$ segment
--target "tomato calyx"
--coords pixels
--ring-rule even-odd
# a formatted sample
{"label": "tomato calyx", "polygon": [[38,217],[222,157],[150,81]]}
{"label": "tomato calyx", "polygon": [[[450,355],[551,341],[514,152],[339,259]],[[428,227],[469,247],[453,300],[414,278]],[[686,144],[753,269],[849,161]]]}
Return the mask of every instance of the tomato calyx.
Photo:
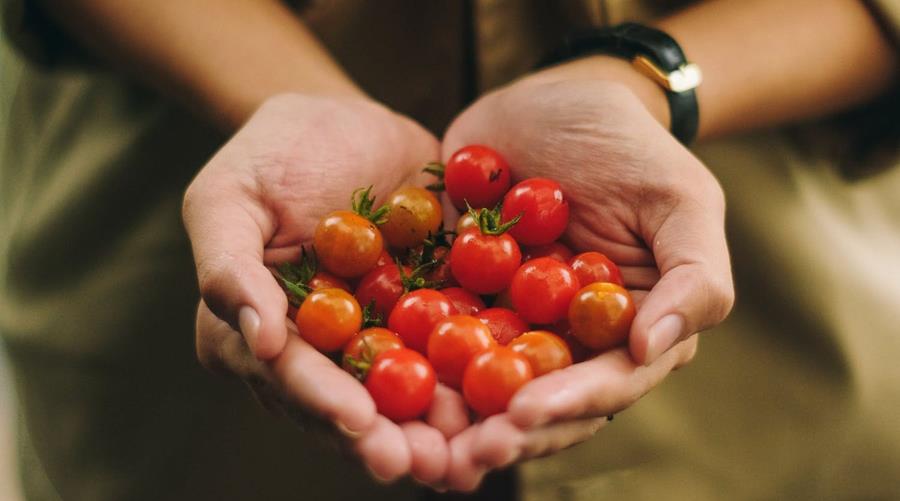
{"label": "tomato calyx", "polygon": [[420,248],[414,248],[410,250],[406,260],[408,266],[414,269],[424,268],[421,272],[426,273],[432,271],[442,265],[446,259],[446,253],[440,256],[436,256],[436,249],[441,248],[450,249],[451,245],[447,235],[456,235],[456,232],[451,230],[444,230],[443,222],[436,233],[428,232],[428,235],[422,244]]}
{"label": "tomato calyx", "polygon": [[377,225],[384,224],[388,220],[390,208],[385,205],[373,211],[375,197],[371,195],[372,185],[366,188],[359,188],[353,191],[351,198],[351,207],[353,212]]}
{"label": "tomato calyx", "polygon": [[444,181],[445,169],[445,165],[439,162],[430,162],[423,167],[422,172],[434,175],[437,179],[437,181],[426,186],[426,189],[433,192],[442,192],[446,190]]}
{"label": "tomato calyx", "polygon": [[363,319],[362,321],[361,330],[373,327],[384,327],[384,319],[382,314],[378,312],[376,308],[375,300],[374,298],[362,309],[362,315]]}
{"label": "tomato calyx", "polygon": [[440,280],[429,280],[425,278],[425,274],[434,269],[441,263],[443,258],[439,259],[433,259],[419,264],[408,274],[404,271],[404,267],[399,259],[400,258],[396,258],[396,264],[398,267],[404,294],[419,289],[437,289],[441,287],[444,281]]}
{"label": "tomato calyx", "polygon": [[363,348],[359,358],[348,355],[344,355],[344,361],[350,368],[350,372],[352,376],[361,382],[365,382],[365,380],[371,367],[375,357],[374,351],[365,338],[362,338]]}
{"label": "tomato calyx", "polygon": [[317,272],[318,264],[315,249],[308,251],[305,246],[301,246],[301,256],[299,262],[295,264],[290,262],[281,263],[277,268],[276,276],[280,281],[284,290],[287,292],[289,302],[294,306],[299,306],[305,300],[307,296],[312,290],[309,284]]}
{"label": "tomato calyx", "polygon": [[505,233],[518,223],[522,216],[522,214],[517,215],[507,222],[503,223],[501,214],[502,204],[499,204],[492,209],[484,208],[478,210],[474,209],[466,201],[466,206],[469,214],[476,222],[477,226],[483,235],[499,236]]}

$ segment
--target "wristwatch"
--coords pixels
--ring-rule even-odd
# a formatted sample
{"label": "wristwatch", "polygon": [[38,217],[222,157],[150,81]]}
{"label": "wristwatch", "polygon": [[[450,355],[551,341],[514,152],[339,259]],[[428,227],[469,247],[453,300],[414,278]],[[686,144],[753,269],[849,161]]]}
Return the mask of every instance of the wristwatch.
{"label": "wristwatch", "polygon": [[669,105],[671,121],[670,130],[679,141],[686,145],[690,144],[696,136],[699,120],[698,104],[694,90],[702,81],[701,69],[695,64],[689,63],[677,42],[669,35],[659,30],[635,23],[625,23],[607,28],[594,28],[573,32],[566,37],[562,45],[542,61],[541,67],[592,54],[606,54],[630,60],[634,68],[661,86],[665,92]]}

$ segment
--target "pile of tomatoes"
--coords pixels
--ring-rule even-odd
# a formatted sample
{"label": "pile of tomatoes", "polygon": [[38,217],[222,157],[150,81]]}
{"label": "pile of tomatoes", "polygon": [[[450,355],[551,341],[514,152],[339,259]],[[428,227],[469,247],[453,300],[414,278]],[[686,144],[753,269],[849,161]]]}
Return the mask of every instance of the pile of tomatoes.
{"label": "pile of tomatoes", "polygon": [[[469,407],[483,417],[504,411],[515,392],[529,380],[625,343],[636,310],[616,265],[598,251],[575,254],[559,240],[568,225],[569,205],[558,183],[548,179],[530,178],[511,186],[510,167],[496,151],[474,144],[455,153],[445,166],[431,163],[424,169],[440,178],[427,189],[410,186],[398,188],[376,210],[371,188],[354,191],[351,210],[339,210],[326,215],[316,227],[312,251],[304,249],[299,263],[283,263],[277,274],[289,296],[299,335],[320,351],[341,357],[336,361],[365,384],[380,413],[398,422],[422,417],[430,405],[437,381],[461,391]],[[445,190],[455,207],[463,211],[454,231],[444,231],[442,206],[433,191]]]}

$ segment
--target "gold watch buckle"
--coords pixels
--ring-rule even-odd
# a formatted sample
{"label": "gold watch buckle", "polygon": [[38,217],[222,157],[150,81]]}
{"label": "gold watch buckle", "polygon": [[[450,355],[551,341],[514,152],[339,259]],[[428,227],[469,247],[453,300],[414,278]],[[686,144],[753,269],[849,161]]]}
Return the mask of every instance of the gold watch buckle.
{"label": "gold watch buckle", "polygon": [[667,90],[673,92],[683,92],[689,90],[694,89],[700,85],[702,81],[702,73],[700,69],[696,64],[688,63],[682,65],[675,71],[667,73],[662,70],[650,59],[642,55],[638,55],[632,60],[632,64],[635,69],[649,78]]}

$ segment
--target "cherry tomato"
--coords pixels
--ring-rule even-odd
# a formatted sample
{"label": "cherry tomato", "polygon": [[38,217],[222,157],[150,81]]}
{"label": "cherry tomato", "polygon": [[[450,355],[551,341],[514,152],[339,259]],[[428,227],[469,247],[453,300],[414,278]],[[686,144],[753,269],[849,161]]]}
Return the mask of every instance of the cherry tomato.
{"label": "cherry tomato", "polygon": [[423,240],[430,234],[434,234],[438,231],[443,217],[440,203],[431,192],[423,188],[412,186],[404,186],[391,193],[383,205],[389,207],[388,220],[380,227],[385,239],[390,246],[397,248],[409,248],[422,244]]}
{"label": "cherry tomato", "polygon": [[452,274],[449,261],[449,256],[450,248],[443,246],[439,246],[434,248],[433,255],[434,259],[439,263],[436,267],[425,275],[426,280],[431,282],[440,284],[444,287],[448,287],[456,284],[456,281]]}
{"label": "cherry tomato", "polygon": [[361,331],[350,339],[343,349],[342,367],[355,376],[365,376],[373,361],[379,354],[391,350],[405,347],[401,339],[394,333],[387,329],[379,327],[371,327]]}
{"label": "cherry tomato", "polygon": [[509,309],[501,307],[493,307],[476,313],[474,316],[488,326],[494,338],[498,344],[505,345],[523,333],[529,330],[528,324],[519,317],[516,313]]}
{"label": "cherry tomato", "polygon": [[518,389],[533,378],[533,371],[526,357],[505,346],[498,345],[487,349],[474,357],[466,368],[463,377],[463,394],[467,404],[480,415],[485,417],[505,411],[510,400]]}
{"label": "cherry tomato", "polygon": [[585,252],[571,258],[568,263],[582,284],[589,284],[597,282],[611,282],[624,287],[624,282],[620,271],[617,265],[602,253],[596,252]]}
{"label": "cherry tomato", "polygon": [[521,215],[519,222],[510,230],[510,234],[521,244],[532,246],[548,244],[558,239],[565,231],[569,215],[569,207],[558,182],[543,178],[531,178],[523,181],[512,187],[503,199],[502,215],[504,221],[509,221],[517,216]]}
{"label": "cherry tomato", "polygon": [[404,348],[383,352],[375,358],[366,378],[365,386],[375,403],[379,413],[396,422],[409,421],[422,415],[429,407],[433,399],[436,382],[435,372],[429,363],[421,354],[409,349]]}
{"label": "cherry tomato", "polygon": [[373,268],[378,260],[383,250],[383,237],[374,223],[350,211],[334,211],[320,221],[315,231],[314,244],[319,261],[328,271],[342,278],[352,278],[361,276]]}
{"label": "cherry tomato", "polygon": [[450,254],[450,262],[453,275],[464,288],[479,294],[487,294],[496,293],[508,287],[516,270],[521,262],[521,253],[514,239],[506,233],[498,235],[486,235],[477,229],[471,229],[458,236],[454,242]]}
{"label": "cherry tomato", "polygon": [[523,262],[542,257],[549,257],[557,260],[566,263],[572,258],[573,254],[571,250],[565,245],[559,242],[553,242],[544,245],[524,247],[523,252]]}
{"label": "cherry tomato", "polygon": [[447,296],[453,303],[458,313],[464,315],[473,315],[487,307],[479,296],[459,287],[450,287],[439,290],[440,292]]}
{"label": "cherry tomato", "polygon": [[476,221],[469,212],[464,212],[460,217],[457,222],[455,230],[458,236],[464,232],[469,229],[479,227]]}
{"label": "cherry tomato", "polygon": [[376,263],[375,267],[382,266],[388,264],[393,264],[395,263],[394,259],[389,252],[385,249],[383,249]]}
{"label": "cherry tomato", "polygon": [[333,288],[312,291],[305,299],[298,310],[295,320],[300,336],[318,350],[325,352],[335,351],[343,347],[353,335],[359,331],[362,323],[362,311],[354,297],[344,290]]}
{"label": "cherry tomato", "polygon": [[572,365],[572,355],[565,341],[551,332],[545,331],[529,331],[514,339],[508,346],[513,350],[525,356],[528,360],[534,373],[534,377],[538,377],[551,371],[563,368]]}
{"label": "cherry tomato", "polygon": [[311,290],[315,290],[327,288],[336,288],[351,292],[350,286],[346,281],[327,272],[322,271],[318,271],[309,281],[307,285],[309,286]]}
{"label": "cherry tomato", "polygon": [[[384,318],[388,316],[404,292],[404,285],[401,278],[400,269],[394,262],[386,265],[375,268],[364,276],[357,287],[355,295],[360,304],[364,306],[369,305],[371,301],[375,300],[375,311]],[[402,268],[407,277],[411,274],[411,270],[406,267]]]}
{"label": "cherry tomato", "polygon": [[407,347],[424,354],[427,348],[428,338],[437,323],[449,316],[458,313],[450,299],[442,293],[432,289],[419,289],[402,296],[391,312],[388,321],[388,328],[398,334]]}
{"label": "cherry tomato", "polygon": [[580,287],[578,280],[571,268],[567,264],[548,257],[544,257],[528,261],[521,266],[514,275],[510,288],[510,292],[513,304],[519,316],[527,322],[541,324],[550,324],[566,317],[570,301]]}
{"label": "cherry tomato", "polygon": [[472,357],[491,346],[496,344],[489,328],[483,323],[474,317],[467,315],[451,315],[436,325],[429,338],[427,349],[428,358],[436,372],[439,380],[452,388],[459,389],[461,385],[464,371]]}
{"label": "cherry tomato", "polygon": [[588,285],[577,292],[569,307],[568,316],[572,334],[586,347],[595,350],[605,350],[625,343],[636,311],[633,300],[627,290],[616,284],[599,282]]}
{"label": "cherry tomato", "polygon": [[452,155],[445,167],[444,180],[446,191],[455,206],[461,210],[466,208],[466,202],[474,208],[492,207],[497,204],[510,187],[510,169],[504,158],[498,153],[489,147],[477,145],[471,145],[463,148]]}
{"label": "cherry tomato", "polygon": [[550,326],[550,330],[559,337],[564,340],[568,347],[572,357],[573,363],[579,363],[584,361],[591,357],[592,351],[587,348],[582,344],[572,335],[570,326],[567,317]]}

